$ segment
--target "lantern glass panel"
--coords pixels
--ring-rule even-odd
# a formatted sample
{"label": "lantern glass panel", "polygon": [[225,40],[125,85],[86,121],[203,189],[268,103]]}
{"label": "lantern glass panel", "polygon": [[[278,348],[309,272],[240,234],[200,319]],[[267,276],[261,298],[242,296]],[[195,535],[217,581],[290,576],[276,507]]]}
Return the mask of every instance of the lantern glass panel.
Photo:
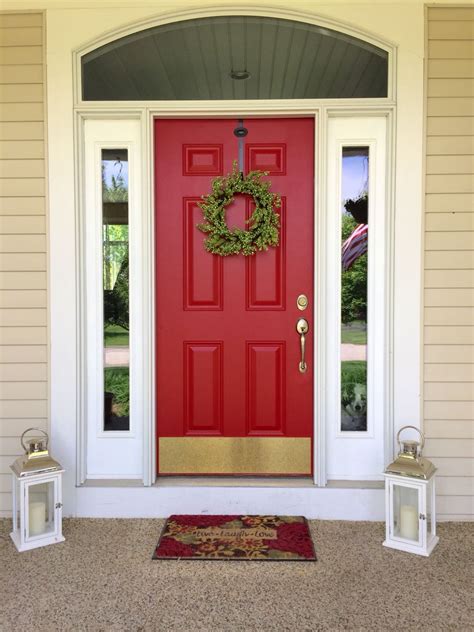
{"label": "lantern glass panel", "polygon": [[418,499],[419,489],[412,487],[407,487],[397,484],[393,484],[393,534],[396,537],[419,542],[419,506]]}
{"label": "lantern glass panel", "polygon": [[54,481],[42,482],[44,483],[30,484],[27,487],[28,519],[28,533],[29,537],[37,537],[43,535],[50,535],[55,532],[55,523],[54,519],[55,513],[55,498]]}
{"label": "lantern glass panel", "polygon": [[433,516],[434,504],[434,483],[432,478],[428,484],[427,494],[426,501],[426,510],[427,530],[428,538],[436,536],[436,532],[435,517]]}

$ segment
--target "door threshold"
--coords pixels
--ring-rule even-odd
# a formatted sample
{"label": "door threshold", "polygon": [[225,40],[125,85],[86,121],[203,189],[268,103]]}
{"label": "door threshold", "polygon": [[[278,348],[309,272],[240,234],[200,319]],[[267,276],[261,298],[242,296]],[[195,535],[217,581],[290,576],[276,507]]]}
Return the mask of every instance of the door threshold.
{"label": "door threshold", "polygon": [[156,479],[154,486],[159,487],[246,487],[301,488],[316,487],[312,477],[250,477],[228,476],[161,476]]}
{"label": "door threshold", "polygon": [[328,480],[327,484],[327,488],[338,489],[336,488],[347,489],[384,489],[385,485],[384,480]]}
{"label": "door threshold", "polygon": [[109,479],[106,478],[102,479],[86,479],[82,485],[78,485],[78,487],[115,487],[119,488],[124,487],[143,487],[143,483],[142,479]]}

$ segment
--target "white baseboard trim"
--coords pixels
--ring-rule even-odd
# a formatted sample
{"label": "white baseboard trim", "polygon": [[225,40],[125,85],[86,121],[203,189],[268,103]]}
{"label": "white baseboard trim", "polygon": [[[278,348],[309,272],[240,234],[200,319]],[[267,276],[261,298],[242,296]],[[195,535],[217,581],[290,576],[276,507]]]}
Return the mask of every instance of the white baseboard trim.
{"label": "white baseboard trim", "polygon": [[260,487],[183,487],[94,487],[77,487],[76,492],[75,514],[68,517],[125,518],[163,518],[173,514],[262,514],[303,515],[309,519],[342,520],[358,520],[379,521],[384,520],[384,489],[351,489]]}

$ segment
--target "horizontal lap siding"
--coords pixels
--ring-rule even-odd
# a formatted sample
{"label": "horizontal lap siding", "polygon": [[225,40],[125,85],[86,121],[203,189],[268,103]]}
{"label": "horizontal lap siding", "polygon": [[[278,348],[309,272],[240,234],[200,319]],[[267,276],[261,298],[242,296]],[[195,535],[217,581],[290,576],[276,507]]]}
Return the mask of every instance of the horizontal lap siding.
{"label": "horizontal lap siding", "polygon": [[9,465],[20,452],[19,439],[22,432],[32,426],[48,430],[48,367],[46,217],[45,142],[44,111],[43,15],[39,13],[0,13],[0,516],[11,507]]}
{"label": "horizontal lap siding", "polygon": [[474,8],[446,6],[428,8],[427,108],[425,230],[424,317],[424,428],[426,436],[425,454],[438,466],[438,512],[443,519],[469,519],[474,513],[473,484],[474,401]]}

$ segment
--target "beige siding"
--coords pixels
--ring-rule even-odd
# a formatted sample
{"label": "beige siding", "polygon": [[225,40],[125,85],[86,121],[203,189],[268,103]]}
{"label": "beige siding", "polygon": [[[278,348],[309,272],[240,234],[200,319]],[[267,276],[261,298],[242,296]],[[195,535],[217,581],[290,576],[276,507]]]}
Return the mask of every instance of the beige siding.
{"label": "beige siding", "polygon": [[48,362],[46,241],[44,91],[43,34],[43,15],[39,13],[0,13],[0,515],[10,509],[10,488],[9,465],[20,451],[19,437],[23,431],[32,426],[48,430]]}
{"label": "beige siding", "polygon": [[472,517],[474,513],[473,483],[474,429],[474,79],[474,8],[446,6],[428,8],[427,108],[425,230],[424,318],[424,428],[426,436],[426,454],[439,467],[438,496],[437,506],[440,516],[445,519],[459,519]]}

